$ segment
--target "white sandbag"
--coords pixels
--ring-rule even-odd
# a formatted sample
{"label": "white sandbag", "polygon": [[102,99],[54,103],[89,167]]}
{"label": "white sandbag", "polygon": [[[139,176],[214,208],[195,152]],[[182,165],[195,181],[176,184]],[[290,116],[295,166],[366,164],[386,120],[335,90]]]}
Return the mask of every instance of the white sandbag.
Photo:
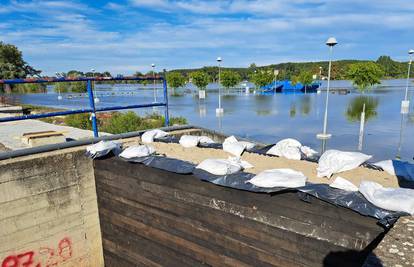
{"label": "white sandbag", "polygon": [[236,137],[232,135],[232,136],[226,138],[223,143],[236,143],[239,141],[235,138]]}
{"label": "white sandbag", "polygon": [[146,145],[136,145],[126,148],[119,156],[126,159],[128,159],[138,157],[145,157],[155,153],[155,149],[153,147]]}
{"label": "white sandbag", "polygon": [[224,159],[206,159],[196,166],[196,168],[201,169],[215,175],[225,175],[235,173],[241,170],[243,168],[238,164],[232,163],[231,161]]}
{"label": "white sandbag", "polygon": [[356,168],[373,156],[368,155],[358,152],[347,152],[336,150],[328,150],[320,157],[317,169],[317,177],[323,177],[325,176],[329,178],[333,175],[332,174],[350,170]]}
{"label": "white sandbag", "polygon": [[243,152],[245,149],[245,145],[240,143],[234,136],[229,136],[231,137],[226,138],[223,143],[223,150],[234,155],[239,157]]}
{"label": "white sandbag", "polygon": [[385,188],[380,184],[370,181],[362,181],[360,185],[359,190],[364,197],[370,202],[376,206],[387,210],[396,211],[406,212],[414,216],[414,189],[398,188]]}
{"label": "white sandbag", "polygon": [[256,186],[269,188],[276,187],[281,187],[294,188],[298,187],[305,186],[307,178],[303,173],[290,169],[269,169],[271,170],[266,170],[258,174],[250,180],[248,182]]}
{"label": "white sandbag", "polygon": [[186,148],[195,147],[198,145],[200,137],[198,136],[187,135],[183,135],[182,137],[181,135],[179,142],[182,146]]}
{"label": "white sandbag", "polygon": [[200,136],[199,139],[199,143],[204,144],[211,144],[216,142],[209,137],[205,136]]}
{"label": "white sandbag", "polygon": [[107,141],[103,140],[95,144],[91,145],[90,145],[86,147],[86,151],[88,152],[89,156],[93,158],[103,156],[107,154],[113,150],[116,154],[121,148],[121,144],[117,142],[111,141]]}
{"label": "white sandbag", "polygon": [[249,150],[250,149],[254,148],[255,146],[255,144],[247,141],[239,141],[237,142],[245,146],[245,149]]}
{"label": "white sandbag", "polygon": [[300,142],[294,139],[288,138],[280,141],[265,153],[268,154],[283,157],[290,159],[296,160],[300,160],[301,158],[301,154],[300,147],[302,146]]}
{"label": "white sandbag", "polygon": [[382,160],[384,161],[380,161],[373,164],[374,165],[382,168],[383,170],[392,175],[396,175],[395,172],[394,166],[393,165],[393,161],[391,160]]}
{"label": "white sandbag", "polygon": [[141,137],[141,141],[145,143],[152,143],[154,140],[154,138],[159,138],[167,136],[168,134],[167,132],[157,129],[153,129],[155,130],[146,131]]}
{"label": "white sandbag", "polygon": [[329,185],[331,187],[344,190],[346,191],[350,191],[354,192],[358,191],[358,187],[356,186],[351,182],[339,176],[334,180],[334,182]]}
{"label": "white sandbag", "polygon": [[245,146],[244,145],[237,142],[235,143],[223,143],[223,150],[234,155],[240,157],[244,150],[245,150]]}
{"label": "white sandbag", "polygon": [[309,158],[313,157],[318,154],[318,152],[307,146],[302,146],[301,145],[300,150],[305,156]]}
{"label": "white sandbag", "polygon": [[240,165],[243,168],[241,169],[246,169],[253,168],[254,166],[248,162],[239,158],[240,157],[228,157],[228,160],[233,163],[236,164]]}

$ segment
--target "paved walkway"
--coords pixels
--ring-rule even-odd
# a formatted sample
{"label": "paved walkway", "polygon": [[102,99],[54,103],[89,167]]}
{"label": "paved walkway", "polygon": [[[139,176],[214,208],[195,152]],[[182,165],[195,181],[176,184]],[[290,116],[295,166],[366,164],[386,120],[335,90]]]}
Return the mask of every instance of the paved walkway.
{"label": "paved walkway", "polygon": [[[49,130],[61,132],[64,134],[67,139],[72,139],[76,140],[89,138],[93,137],[93,132],[89,130],[84,130],[68,126],[64,126],[56,125],[37,120],[24,120],[20,121],[0,123],[0,144],[4,145],[7,149],[14,150],[30,147],[27,144],[23,143],[21,138],[24,133],[32,132],[45,131],[49,131]],[[15,116],[15,114],[6,114],[2,113],[0,117],[6,117]],[[106,133],[99,133],[103,135],[109,135]]]}

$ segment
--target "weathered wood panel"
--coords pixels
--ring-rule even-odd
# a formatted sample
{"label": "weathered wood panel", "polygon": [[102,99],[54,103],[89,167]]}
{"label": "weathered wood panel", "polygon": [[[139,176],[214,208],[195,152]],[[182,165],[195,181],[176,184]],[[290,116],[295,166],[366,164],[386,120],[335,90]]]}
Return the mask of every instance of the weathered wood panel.
{"label": "weathered wood panel", "polygon": [[227,188],[200,181],[192,175],[179,175],[137,164],[133,164],[114,158],[94,161],[99,210],[102,233],[105,262],[107,266],[146,266],[321,266],[359,266],[363,261],[365,256],[381,237],[383,229],[376,225],[376,220],[313,198],[310,204],[302,201],[292,192],[277,194],[260,194]]}

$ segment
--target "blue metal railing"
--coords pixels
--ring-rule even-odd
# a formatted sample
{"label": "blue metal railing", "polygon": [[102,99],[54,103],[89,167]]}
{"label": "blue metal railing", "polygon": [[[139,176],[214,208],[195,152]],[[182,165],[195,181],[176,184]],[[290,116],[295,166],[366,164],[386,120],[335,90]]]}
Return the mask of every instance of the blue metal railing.
{"label": "blue metal railing", "polygon": [[[49,78],[31,79],[33,78],[25,79],[12,79],[0,80],[0,85],[7,84],[43,83],[64,82],[86,82],[87,86],[87,92],[89,99],[89,108],[85,108],[72,110],[52,112],[39,114],[34,114],[19,116],[0,118],[0,122],[6,122],[22,120],[43,118],[84,113],[91,113],[91,119],[93,132],[95,137],[99,137],[96,115],[97,112],[112,111],[130,109],[164,106],[165,118],[165,126],[169,126],[168,96],[167,89],[167,85],[164,72],[164,77],[159,76],[153,77],[96,77],[90,78],[86,77],[68,78]],[[129,105],[105,107],[99,108],[95,107],[94,97],[92,87],[92,81],[145,81],[143,80],[152,81],[158,80],[163,82],[163,95],[164,97],[163,102],[159,102],[144,104]]]}

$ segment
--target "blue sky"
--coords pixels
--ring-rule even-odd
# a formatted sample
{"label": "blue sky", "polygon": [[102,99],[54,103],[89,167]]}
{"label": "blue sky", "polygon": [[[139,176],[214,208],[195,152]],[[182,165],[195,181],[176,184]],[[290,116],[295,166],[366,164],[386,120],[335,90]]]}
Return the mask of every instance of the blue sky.
{"label": "blue sky", "polygon": [[134,0],[114,1],[38,0],[18,1],[0,0],[0,40],[17,45],[23,52],[27,62],[48,74],[76,69],[86,71],[93,68],[99,71],[109,70],[114,74],[130,74],[136,71],[146,72],[154,62],[158,69],[188,68],[213,65],[217,56],[223,57],[223,66],[245,67],[254,62],[258,65],[285,62],[327,60],[327,49],[324,43],[329,36],[335,36],[340,44],[335,47],[334,55],[335,59],[375,59],[385,53],[397,60],[406,60],[408,50],[414,47],[414,6],[411,0],[197,0]]}

